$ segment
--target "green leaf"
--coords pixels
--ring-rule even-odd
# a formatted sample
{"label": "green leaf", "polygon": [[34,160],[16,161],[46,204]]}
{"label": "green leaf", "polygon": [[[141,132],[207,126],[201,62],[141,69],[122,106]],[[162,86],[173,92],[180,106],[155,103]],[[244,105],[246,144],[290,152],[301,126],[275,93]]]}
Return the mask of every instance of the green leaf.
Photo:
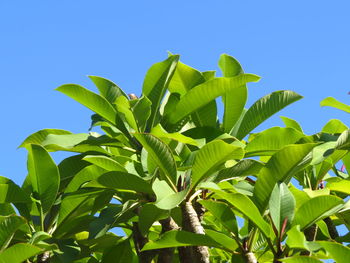
{"label": "green leaf", "polygon": [[337,119],[332,119],[328,121],[326,125],[322,128],[322,132],[325,133],[333,134],[340,133],[344,132],[344,131],[349,129],[344,123]]}
{"label": "green leaf", "polygon": [[66,84],[61,86],[56,89],[57,90],[70,97],[88,108],[112,123],[115,124],[116,120],[116,115],[117,115],[116,111],[112,105],[103,97],[97,94],[90,91],[79,85],[73,84]]}
{"label": "green leaf", "polygon": [[123,91],[123,90],[119,88],[116,84],[109,80],[108,79],[96,76],[87,76],[91,79],[98,89],[101,95],[108,101],[112,104],[114,103],[119,96],[123,96],[127,98],[127,96]]}
{"label": "green leaf", "polygon": [[143,85],[142,93],[152,102],[151,109],[151,114],[149,119],[147,123],[147,127],[146,131],[148,131],[157,124],[157,118],[159,114],[159,110],[160,104],[163,98],[168,87],[170,81],[174,73],[179,59],[179,55],[171,55],[165,61],[154,64],[147,72],[145,78]]}
{"label": "green leaf", "polygon": [[159,138],[165,138],[175,140],[179,142],[192,145],[197,146],[198,144],[195,140],[190,137],[184,136],[183,134],[179,133],[169,133],[164,130],[161,126],[162,125],[157,125],[151,130],[151,134],[152,134]]}
{"label": "green leaf", "polygon": [[167,117],[169,122],[173,124],[177,123],[188,115],[196,111],[210,102],[214,100],[218,97],[233,91],[233,89],[240,87],[248,82],[255,82],[261,79],[257,76],[252,74],[242,74],[236,77],[228,78],[216,78],[208,81],[193,88],[184,95],[176,106],[174,111],[171,112]]}
{"label": "green leaf", "polygon": [[126,121],[133,130],[137,132],[139,131],[136,119],[135,118],[132,110],[131,109],[129,101],[126,97],[122,96],[119,96],[116,100],[115,104],[116,104],[117,111],[122,114],[123,114]]}
{"label": "green leaf", "polygon": [[232,211],[225,203],[216,201],[208,200],[200,200],[199,203],[205,207],[214,217],[218,219],[223,226],[229,231],[237,235],[238,235],[238,228],[235,215]]}
{"label": "green leaf", "polygon": [[349,150],[350,148],[350,129],[348,129],[341,133],[342,134],[338,137],[335,148],[338,149],[342,149]]}
{"label": "green leaf", "polygon": [[[241,115],[247,100],[247,93],[248,93],[246,85],[242,85],[241,87],[237,87],[236,89],[232,89],[232,91],[227,93],[222,96],[224,106],[223,127],[225,132],[229,133],[236,123]],[[234,77],[244,73],[244,72],[239,62],[233,57],[226,54],[221,54],[219,61],[219,66],[222,71],[224,77]]]}
{"label": "green leaf", "polygon": [[295,207],[296,203],[294,197],[288,188],[287,184],[283,183],[277,183],[272,191],[269,203],[269,209],[272,220],[279,234],[281,233],[281,229],[284,221],[287,217],[287,227],[290,225],[294,217]]}
{"label": "green leaf", "polygon": [[241,177],[245,176],[254,175],[258,174],[264,165],[264,164],[258,161],[251,159],[243,159],[233,166],[232,167],[221,170],[215,179],[215,181],[220,181],[226,179],[237,177]]}
{"label": "green leaf", "polygon": [[125,241],[120,242],[116,245],[104,251],[102,258],[101,263],[111,263],[109,262],[118,263],[133,262],[132,260],[134,256],[134,253],[130,244],[130,239],[123,240]]}
{"label": "green leaf", "polygon": [[133,134],[136,138],[142,145],[147,151],[149,156],[151,157],[160,169],[165,175],[167,181],[174,190],[178,189],[176,187],[177,171],[176,164],[173,156],[169,147],[163,142],[159,139],[153,135],[149,134]]}
{"label": "green leaf", "polygon": [[189,193],[189,188],[186,188],[188,189],[178,192],[167,195],[162,198],[161,197],[159,200],[157,196],[157,201],[154,203],[156,207],[157,207],[164,210],[170,210],[178,206],[184,200],[187,195],[188,191]]}
{"label": "green leaf", "polygon": [[116,171],[111,171],[103,174],[93,181],[92,181],[83,186],[86,187],[90,187],[103,188],[121,190],[130,190],[138,192],[145,193],[154,194],[150,184],[146,181],[140,177],[136,175],[124,172]]}
{"label": "green leaf", "polygon": [[261,169],[256,182],[254,190],[254,195],[257,204],[261,211],[265,209],[267,205],[270,195],[274,187],[277,182],[283,182],[288,183],[292,176],[296,173],[302,169],[311,161],[311,157],[310,153],[313,148],[316,144],[301,144],[297,145],[290,145],[286,146],[272,156],[264,167]]}
{"label": "green leaf", "polygon": [[332,191],[334,191],[344,193],[350,195],[350,181],[346,180],[340,180],[342,181],[331,182],[327,183],[326,187]]}
{"label": "green leaf", "polygon": [[143,236],[146,236],[148,231],[155,221],[157,221],[160,219],[165,218],[168,216],[168,212],[161,209],[160,209],[153,204],[145,204],[142,208],[139,215],[139,227],[140,231]]}
{"label": "green leaf", "polygon": [[231,134],[239,139],[242,139],[250,132],[254,129],[260,124],[271,116],[284,108],[290,104],[302,98],[300,95],[292,91],[284,90],[280,90],[282,91],[277,91],[269,94],[263,97],[258,100],[250,107],[246,113],[243,118],[240,126],[238,130],[237,134]]}
{"label": "green leaf", "polygon": [[26,223],[25,219],[19,216],[15,215],[12,215],[4,217],[0,217],[0,251],[3,251],[9,244],[15,233],[22,225],[26,224]]}
{"label": "green leaf", "polygon": [[343,207],[344,203],[343,200],[335,196],[327,195],[320,195],[322,196],[317,196],[309,200],[302,204],[296,212],[294,220],[292,225],[299,225],[302,230],[308,227],[314,223],[322,219],[332,215],[339,211]]}
{"label": "green leaf", "polygon": [[291,257],[280,259],[279,260],[286,263],[320,263],[324,262],[316,258],[308,256],[294,256],[292,257]]}
{"label": "green leaf", "polygon": [[42,253],[42,249],[32,245],[24,243],[17,243],[7,249],[0,254],[0,263],[10,263],[8,262],[15,263],[21,263],[30,258],[38,254]]}
{"label": "green leaf", "polygon": [[44,215],[48,212],[55,201],[58,191],[59,187],[60,177],[58,169],[56,165],[47,151],[43,147],[39,145],[32,144],[28,146],[28,169],[29,175],[33,189],[35,198],[39,199],[41,203],[41,208]]}
{"label": "green leaf", "polygon": [[303,232],[301,230],[300,232],[300,227],[301,226],[297,225],[293,227],[287,232],[287,239],[286,244],[291,248],[295,248],[309,250],[309,247],[308,249],[306,238]]}
{"label": "green leaf", "polygon": [[151,114],[151,102],[146,96],[142,96],[136,103],[133,108],[133,112],[137,122],[139,129],[140,132],[144,132],[144,131],[146,127],[147,120],[148,120]]}
{"label": "green leaf", "polygon": [[325,250],[326,250],[337,263],[348,263],[350,256],[350,248],[347,247],[341,244],[334,242],[320,241],[316,243],[320,244]]}
{"label": "green leaf", "polygon": [[104,156],[90,155],[88,155],[84,157],[83,160],[87,161],[108,171],[119,171],[126,172],[127,170],[119,163],[111,158]]}
{"label": "green leaf", "polygon": [[26,192],[25,192],[17,185],[11,180],[5,177],[0,176],[0,204],[9,203],[29,203],[31,202],[30,198]]}
{"label": "green leaf", "polygon": [[302,128],[298,122],[293,119],[287,117],[281,116],[280,117],[286,126],[286,127],[293,128],[298,131],[302,133],[303,133],[303,132]]}
{"label": "green leaf", "polygon": [[37,144],[41,145],[48,135],[52,134],[56,135],[73,134],[70,132],[65,130],[55,129],[44,129],[42,130],[41,130],[32,134],[25,139],[19,147],[19,148],[24,147],[28,144]]}
{"label": "green leaf", "polygon": [[215,231],[210,229],[206,229],[205,231],[206,235],[214,240],[218,243],[224,248],[229,251],[234,252],[238,247],[238,245],[236,241],[225,234],[220,232]]}
{"label": "green leaf", "polygon": [[253,134],[252,138],[247,145],[245,149],[246,152],[245,157],[267,155],[271,155],[285,146],[296,142],[305,135],[298,131],[293,128],[289,128],[273,127],[257,134]]}
{"label": "green leaf", "polygon": [[242,194],[238,193],[234,194],[227,193],[220,191],[215,191],[215,192],[219,197],[228,202],[236,209],[239,211],[250,220],[251,220],[253,224],[259,228],[265,236],[269,238],[271,233],[269,224],[264,220],[255,204],[246,196]]}
{"label": "green leaf", "polygon": [[333,107],[340,110],[344,111],[348,113],[350,113],[350,106],[343,103],[339,101],[332,97],[328,97],[326,98],[320,102],[320,106],[328,106]]}
{"label": "green leaf", "polygon": [[150,241],[143,247],[142,251],[157,249],[174,247],[193,246],[199,246],[222,247],[218,243],[208,236],[207,235],[197,234],[191,232],[172,230],[174,231],[169,231],[163,234],[158,240],[154,241]]}
{"label": "green leaf", "polygon": [[195,160],[193,165],[191,179],[192,177],[192,182],[191,189],[195,188],[200,181],[205,179],[212,174],[217,171],[217,168],[223,164],[228,160],[239,159],[243,158],[244,154],[244,150],[242,148],[228,144],[220,140],[216,140],[207,144],[200,149],[196,155]]}

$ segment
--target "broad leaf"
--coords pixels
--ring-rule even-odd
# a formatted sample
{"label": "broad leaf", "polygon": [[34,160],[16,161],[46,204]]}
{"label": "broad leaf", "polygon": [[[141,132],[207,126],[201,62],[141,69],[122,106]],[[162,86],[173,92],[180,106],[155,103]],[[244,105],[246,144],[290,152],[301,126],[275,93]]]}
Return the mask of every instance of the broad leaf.
{"label": "broad leaf", "polygon": [[258,161],[251,159],[243,159],[233,166],[232,167],[221,170],[215,179],[215,181],[220,181],[226,179],[237,177],[241,177],[245,176],[254,175],[258,174],[260,170],[264,167],[264,164]]}
{"label": "broad leaf", "polygon": [[146,181],[140,177],[136,175],[124,172],[116,171],[112,171],[104,174],[100,176],[96,179],[86,184],[84,187],[90,187],[103,188],[121,190],[130,190],[144,193],[153,194],[153,192],[150,184]]}
{"label": "broad leaf", "polygon": [[48,135],[52,134],[56,135],[73,134],[70,132],[65,130],[55,129],[45,129],[41,130],[32,134],[25,139],[19,147],[24,147],[28,144],[37,144],[41,145]]}
{"label": "broad leaf", "polygon": [[198,183],[203,180],[207,178],[213,173],[217,171],[217,168],[223,164],[228,160],[240,159],[244,157],[244,152],[242,148],[228,144],[220,140],[216,140],[207,144],[199,150],[196,155],[192,170],[192,182],[191,189],[195,188]]}
{"label": "broad leaf", "polygon": [[338,243],[334,242],[331,242],[324,241],[320,242],[316,242],[319,244],[326,250],[337,263],[347,263],[349,262],[350,254],[350,248]]}
{"label": "broad leaf", "polygon": [[157,221],[160,219],[165,218],[168,216],[168,212],[156,207],[154,204],[147,204],[142,207],[142,208],[139,215],[139,227],[142,234],[142,235],[146,236],[146,235],[148,231],[155,221]]}
{"label": "broad leaf", "polygon": [[133,112],[137,122],[139,129],[140,132],[144,132],[144,131],[146,127],[147,120],[148,120],[151,114],[151,102],[146,96],[142,96],[136,103],[133,107]]}
{"label": "broad leaf", "polygon": [[226,203],[216,201],[208,200],[202,200],[198,202],[205,207],[207,211],[209,211],[214,217],[218,219],[221,224],[229,231],[238,235],[238,228],[235,216],[231,209],[225,204]]}
{"label": "broad leaf", "polygon": [[88,108],[112,123],[115,124],[116,120],[116,111],[112,105],[103,97],[97,94],[90,91],[79,85],[73,84],[66,84],[61,86],[56,89],[57,90],[70,97]]}
{"label": "broad leaf", "polygon": [[45,214],[48,212],[55,201],[58,191],[60,178],[58,169],[56,165],[47,151],[43,147],[39,145],[32,144],[28,146],[28,169],[29,175],[33,189],[34,193],[34,197],[40,200],[42,212]]}
{"label": "broad leaf", "polygon": [[344,131],[349,129],[344,123],[337,119],[332,119],[328,121],[326,125],[322,128],[322,132],[325,133],[333,134],[340,133],[344,132]]}
{"label": "broad leaf", "polygon": [[147,134],[133,134],[136,138],[142,145],[147,151],[149,156],[150,156],[165,175],[167,181],[172,188],[176,191],[176,181],[177,177],[176,164],[173,156],[169,147],[163,142],[159,139],[153,135]]}
{"label": "broad leaf", "polygon": [[334,191],[344,193],[350,195],[350,181],[346,180],[339,180],[341,181],[331,182],[327,183],[326,187],[332,191]]}
{"label": "broad leaf", "polygon": [[15,233],[22,225],[26,224],[26,223],[25,219],[19,216],[13,215],[9,215],[11,216],[4,217],[0,217],[0,251],[2,251],[9,245],[11,240]]}
{"label": "broad leaf", "polygon": [[104,156],[90,155],[88,155],[84,157],[83,160],[87,161],[108,171],[119,171],[126,172],[126,169],[119,163],[111,158]]}
{"label": "broad leaf", "polygon": [[246,196],[242,194],[236,193],[238,194],[232,194],[219,191],[214,192],[221,198],[226,201],[245,216],[251,220],[253,224],[257,226],[262,232],[265,236],[269,238],[271,233],[270,232],[270,227],[268,223],[264,220],[255,204]]}
{"label": "broad leaf", "polygon": [[269,203],[269,209],[271,218],[279,234],[281,233],[281,229],[284,222],[287,218],[287,227],[290,225],[294,217],[295,207],[296,203],[294,197],[288,188],[287,184],[283,183],[277,183],[272,191]]}
{"label": "broad leaf", "polygon": [[303,133],[303,132],[302,128],[298,122],[293,119],[287,117],[281,116],[280,117],[286,126],[286,127],[293,128],[302,133]]}
{"label": "broad leaf", "polygon": [[0,263],[21,263],[30,258],[38,254],[42,253],[42,249],[32,245],[24,243],[17,243],[19,244],[15,244],[7,249],[1,253],[0,254]]}
{"label": "broad leaf", "polygon": [[240,87],[248,82],[255,82],[261,79],[257,76],[252,74],[242,74],[236,77],[228,78],[216,78],[212,80],[206,82],[195,87],[186,93],[180,100],[173,111],[166,117],[168,121],[173,124],[177,123],[188,115],[196,111],[205,105],[214,100],[218,97],[230,92],[234,89]]}
{"label": "broad leaf", "polygon": [[[247,100],[247,88],[245,84],[240,87],[238,87],[227,93],[222,96],[224,107],[223,125],[224,131],[229,133],[238,120],[241,115]],[[226,54],[221,54],[219,61],[219,66],[221,69],[224,77],[234,77],[244,73],[244,72],[239,62],[233,57]]]}
{"label": "broad leaf", "polygon": [[286,263],[320,263],[324,262],[316,258],[308,256],[294,256],[292,257],[291,257],[280,259],[279,260]]}
{"label": "broad leaf", "polygon": [[281,91],[277,91],[269,94],[261,98],[252,105],[245,114],[243,118],[239,128],[236,134],[231,134],[242,140],[246,135],[254,129],[260,124],[271,116],[284,108],[290,104],[302,98],[303,97],[293,91],[283,90]]}
{"label": "broad leaf", "polygon": [[286,244],[291,248],[295,248],[309,250],[308,245],[307,247],[307,242],[306,238],[304,234],[300,229],[300,227],[301,226],[297,225],[293,227],[287,232],[287,239]]}
{"label": "broad leaf", "polygon": [[340,110],[344,111],[348,113],[350,113],[350,106],[343,103],[339,101],[332,97],[328,97],[326,98],[320,102],[320,105],[323,106],[328,106],[333,107]]}
{"label": "broad leaf", "polygon": [[157,123],[157,119],[159,112],[160,104],[163,98],[168,87],[170,81],[174,73],[179,59],[179,55],[173,55],[164,61],[154,64],[148,71],[145,77],[142,90],[143,95],[147,96],[151,103],[152,103],[151,108],[151,114],[149,119],[147,122],[147,131],[150,131],[152,127],[154,127]]}
{"label": "broad leaf", "polygon": [[108,79],[96,76],[89,76],[90,80],[91,79],[98,89],[101,95],[108,101],[113,104],[115,101],[119,96],[123,96],[127,98],[127,96],[123,91],[123,90],[119,88],[116,84],[109,80]]}
{"label": "broad leaf", "polygon": [[109,262],[118,263],[133,262],[134,253],[130,244],[130,241],[131,240],[127,239],[110,248],[105,250],[102,257],[101,263],[111,263]]}
{"label": "broad leaf", "polygon": [[31,201],[29,197],[26,192],[25,192],[17,185],[11,180],[7,178],[0,176],[0,204],[9,203],[30,203]]}
{"label": "broad leaf", "polygon": [[117,111],[122,114],[123,114],[125,119],[128,124],[134,131],[139,132],[139,130],[138,125],[133,112],[131,108],[129,100],[125,97],[123,96],[119,96],[116,100],[115,104],[116,104]]}
{"label": "broad leaf", "polygon": [[256,182],[254,191],[254,195],[256,199],[258,205],[261,211],[265,209],[267,205],[270,195],[274,187],[277,182],[284,182],[288,183],[292,176],[299,171],[305,167],[311,160],[311,155],[309,154],[315,145],[316,144],[300,144],[298,145],[290,145],[283,148],[272,156],[266,165],[261,169]]}
{"label": "broad leaf", "polygon": [[201,246],[220,247],[222,246],[207,235],[197,234],[191,232],[183,231],[174,231],[169,231],[163,234],[158,240],[154,241],[150,241],[143,247],[142,251],[149,250],[157,249],[174,247],[193,246]]}
{"label": "broad leaf", "polygon": [[298,131],[293,128],[288,128],[274,127],[257,134],[252,135],[250,140],[245,149],[246,153],[245,157],[267,155],[271,155],[285,146],[296,142],[305,135]]}
{"label": "broad leaf", "polygon": [[339,211],[343,207],[344,203],[343,200],[335,196],[327,195],[321,195],[323,196],[318,196],[311,199],[302,204],[296,212],[294,220],[292,225],[299,225],[302,230],[308,227],[314,223],[322,219],[332,215]]}

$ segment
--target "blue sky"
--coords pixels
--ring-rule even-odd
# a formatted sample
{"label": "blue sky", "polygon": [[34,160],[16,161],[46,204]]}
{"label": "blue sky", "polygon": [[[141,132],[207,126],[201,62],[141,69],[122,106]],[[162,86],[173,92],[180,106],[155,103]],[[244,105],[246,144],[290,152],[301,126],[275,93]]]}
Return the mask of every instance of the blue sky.
{"label": "blue sky", "polygon": [[[140,93],[144,75],[151,65],[166,58],[168,51],[180,54],[183,62],[201,70],[218,69],[217,61],[220,54],[227,53],[237,58],[247,72],[261,75],[262,79],[258,84],[250,85],[250,104],[260,97],[275,90],[291,89],[306,97],[278,114],[294,118],[300,122],[306,133],[317,133],[330,118],[340,118],[347,124],[349,116],[332,108],[319,108],[319,102],[325,97],[332,96],[346,103],[350,100],[348,79],[350,64],[350,19],[349,13],[350,2],[344,0],[335,2],[323,1],[205,1],[110,1],[68,0],[54,1],[13,1],[0,1],[0,73],[1,83],[0,104],[2,144],[0,151],[0,174],[21,183],[26,175],[26,151],[17,147],[29,134],[44,128],[62,128],[76,133],[87,132],[90,122],[90,111],[54,89],[64,83],[77,83],[94,90],[86,75],[98,75],[111,79],[128,92]],[[259,129],[283,124],[276,116]]]}

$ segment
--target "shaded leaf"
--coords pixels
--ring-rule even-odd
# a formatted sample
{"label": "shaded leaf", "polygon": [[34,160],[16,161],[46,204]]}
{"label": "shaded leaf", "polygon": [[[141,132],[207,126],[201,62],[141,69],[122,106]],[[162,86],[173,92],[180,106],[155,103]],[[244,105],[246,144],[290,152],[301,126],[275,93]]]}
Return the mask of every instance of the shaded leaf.
{"label": "shaded leaf", "polygon": [[0,263],[10,263],[8,262],[15,263],[21,263],[26,260],[38,254],[42,253],[42,249],[32,245],[24,243],[17,243],[19,244],[15,244],[7,249],[1,253],[0,254]]}

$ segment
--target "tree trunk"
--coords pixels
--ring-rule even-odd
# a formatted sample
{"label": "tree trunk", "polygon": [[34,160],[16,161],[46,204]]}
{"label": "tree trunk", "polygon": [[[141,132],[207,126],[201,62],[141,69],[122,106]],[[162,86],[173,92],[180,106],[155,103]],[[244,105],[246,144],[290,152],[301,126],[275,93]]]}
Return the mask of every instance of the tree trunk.
{"label": "tree trunk", "polygon": [[[317,231],[317,226],[318,225],[314,224],[313,225],[304,230],[304,233],[307,241],[314,241],[316,237]],[[310,251],[303,251],[299,254],[301,255],[305,255],[307,256],[311,254]]]}
{"label": "tree trunk", "polygon": [[149,251],[145,251],[141,252],[141,250],[146,243],[148,242],[148,238],[144,237],[141,233],[137,222],[134,222],[133,225],[133,238],[135,246],[135,247],[139,260],[140,263],[150,263],[155,255],[155,252],[151,250]]}
{"label": "tree trunk", "polygon": [[246,262],[249,263],[256,263],[258,262],[256,258],[254,253],[252,252],[248,252],[245,254]]}
{"label": "tree trunk", "polygon": [[330,235],[332,239],[337,239],[335,238],[339,237],[339,234],[333,222],[330,218],[331,217],[328,217],[324,219],[324,221],[326,224]]}
{"label": "tree trunk", "polygon": [[[205,234],[203,226],[201,224],[197,214],[191,202],[186,202],[181,206],[182,210],[183,218],[183,230],[191,232],[198,234]],[[194,246],[190,248],[192,251],[191,255],[192,253],[193,258],[191,262],[194,263],[209,263],[209,254],[208,247],[204,246]],[[180,261],[184,263],[189,261]]]}
{"label": "tree trunk", "polygon": [[[173,262],[174,248],[163,248],[165,249],[160,249],[157,262],[162,263],[171,263]],[[173,230],[177,230],[180,228],[179,227],[174,220],[170,217],[159,221],[162,226],[162,234],[169,231]]]}

